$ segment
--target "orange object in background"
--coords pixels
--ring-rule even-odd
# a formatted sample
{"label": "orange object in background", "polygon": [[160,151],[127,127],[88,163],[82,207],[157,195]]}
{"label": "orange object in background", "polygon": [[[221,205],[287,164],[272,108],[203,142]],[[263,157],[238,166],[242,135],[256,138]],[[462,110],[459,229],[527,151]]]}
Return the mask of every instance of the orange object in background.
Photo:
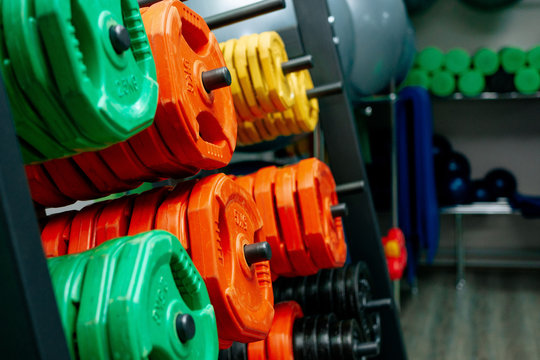
{"label": "orange object in background", "polygon": [[[45,225],[42,240],[50,256],[62,253],[62,237],[69,238],[67,245],[68,253],[80,252],[96,246],[107,240],[127,235],[132,235],[154,229],[166,230],[178,237],[187,250],[205,282],[215,309],[221,348],[227,348],[233,341],[248,342],[264,339],[271,327],[273,318],[273,294],[269,262],[260,256],[248,259],[248,246],[255,245],[256,239],[264,239],[260,235],[262,220],[252,196],[231,178],[223,174],[216,174],[197,181],[189,181],[179,184],[176,188],[164,187],[110,201],[93,204],[71,215],[72,221],[58,227],[52,222],[58,217],[50,217]],[[69,234],[65,235],[70,224]]]}
{"label": "orange object in background", "polygon": [[404,233],[398,228],[393,228],[388,231],[387,236],[383,237],[382,240],[390,276],[391,280],[397,280],[402,277],[407,261],[407,254]]}
{"label": "orange object in background", "polygon": [[286,360],[294,360],[293,343],[293,328],[295,320],[303,317],[302,309],[299,304],[293,301],[289,301],[276,304],[275,309],[274,321],[266,339],[261,341],[248,344],[248,359],[267,360],[275,359]]}
{"label": "orange object in background", "polygon": [[270,270],[267,260],[249,266],[244,253],[244,248],[255,242],[256,235],[263,225],[260,214],[250,194],[226,175],[219,174],[202,179],[194,186],[189,200],[188,215],[191,255],[193,261],[206,283],[212,304],[215,308],[220,348],[228,348],[233,341],[248,342],[264,339],[271,326],[273,317],[273,295]]}
{"label": "orange object in background", "polygon": [[65,212],[51,216],[41,232],[42,244],[46,257],[52,257],[61,256],[67,254],[67,250],[72,220],[76,213],[77,212],[71,211],[69,212]]}
{"label": "orange object in background", "polygon": [[204,169],[213,169],[222,167],[228,164],[236,145],[236,120],[230,88],[226,87],[207,92],[203,84],[202,77],[203,72],[227,66],[226,65],[217,40],[202,18],[178,0],[164,0],[152,5],[144,11],[142,16],[155,60],[159,87],[159,102],[155,120],[155,125],[172,153],[184,164]]}
{"label": "orange object in background", "polygon": [[319,160],[312,158],[303,160],[297,164],[279,169],[274,166],[267,167],[247,176],[236,178],[237,182],[248,189],[253,185],[253,195],[263,218],[264,227],[261,235],[271,245],[273,254],[270,264],[273,276],[305,276],[315,274],[319,269],[341,267],[346,260],[347,250],[341,217],[333,217],[331,208],[338,203],[335,181],[328,166]]}
{"label": "orange object in background", "polygon": [[[163,0],[141,10],[143,20],[155,61],[159,88],[159,102],[154,121],[151,126],[125,141],[93,153],[77,155],[68,159],[56,159],[40,165],[27,165],[27,172],[33,200],[44,207],[69,205],[77,200],[89,200],[137,188],[141,181],[154,182],[166,178],[179,178],[193,176],[202,169],[216,169],[228,165],[236,145],[237,123],[231,91],[227,86],[207,92],[202,78],[204,72],[225,67],[225,62],[217,40],[202,18],[178,0]],[[40,176],[45,172],[48,179]]]}

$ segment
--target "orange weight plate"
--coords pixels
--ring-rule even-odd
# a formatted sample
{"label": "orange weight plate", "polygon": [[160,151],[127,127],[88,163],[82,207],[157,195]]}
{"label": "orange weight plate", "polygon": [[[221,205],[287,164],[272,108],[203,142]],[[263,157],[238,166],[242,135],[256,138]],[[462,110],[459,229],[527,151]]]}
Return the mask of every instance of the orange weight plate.
{"label": "orange weight plate", "polygon": [[117,193],[127,191],[138,187],[143,183],[139,182],[123,181],[116,176],[96,152],[84,152],[71,158],[78,166],[98,191],[103,194]]}
{"label": "orange weight plate", "polygon": [[275,181],[277,173],[277,168],[273,166],[266,167],[258,171],[255,176],[254,191],[254,197],[258,208],[263,218],[264,225],[262,235],[265,241],[269,243],[272,249],[272,258],[270,262],[272,272],[280,275],[294,273],[287,254],[285,244],[282,240],[282,237],[278,223],[279,220],[275,203],[275,197],[274,193]]}
{"label": "orange weight plate", "polygon": [[177,237],[188,254],[190,254],[190,245],[188,236],[187,217],[187,212],[189,197],[195,181],[189,181],[187,182],[178,184],[174,189],[167,194],[165,199],[159,208],[157,212],[155,229],[165,230],[171,233]]}
{"label": "orange weight plate", "polygon": [[126,196],[106,203],[98,219],[96,227],[96,247],[108,240],[114,239],[121,237],[127,236],[129,224],[131,217],[134,198],[131,196]]}
{"label": "orange weight plate", "polygon": [[231,91],[228,86],[207,93],[201,80],[203,72],[226,66],[216,38],[202,18],[178,0],[163,0],[151,6],[143,15],[144,24],[150,42],[156,65],[160,96],[158,107],[164,111],[158,111],[154,121],[156,125],[171,151],[183,164],[203,169],[213,169],[222,167],[228,164],[236,145],[236,120]]}
{"label": "orange weight plate", "polygon": [[28,183],[33,201],[41,205],[49,207],[60,207],[74,202],[75,201],[62,194],[46,173],[42,165],[27,165],[25,168]]}
{"label": "orange weight plate", "polygon": [[131,219],[128,230],[128,236],[136,235],[145,232],[155,229],[155,220],[158,209],[164,200],[170,189],[169,187],[162,187],[144,192],[136,197],[133,206]]}
{"label": "orange weight plate", "polygon": [[[155,124],[152,124],[149,128],[131,137],[128,142],[141,162],[147,167],[167,178],[181,178],[194,175],[199,172],[199,168],[185,166],[172,154],[166,145]],[[156,117],[165,116],[159,113],[163,112],[163,108],[158,108]]]}
{"label": "orange weight plate", "polygon": [[264,339],[271,327],[273,316],[273,296],[270,270],[267,261],[256,263],[249,266],[244,255],[244,247],[254,243],[263,224],[255,203],[249,194],[229,177],[223,174],[217,174],[202,179],[193,187],[188,206],[188,222],[192,260],[204,279],[213,305],[215,309],[220,343],[220,348],[227,348],[233,340],[245,343]]}
{"label": "orange weight plate", "polygon": [[326,164],[315,158],[301,160],[296,166],[298,194],[303,223],[303,235],[313,260],[318,267],[325,268],[341,267],[345,262],[347,254],[347,247],[345,241],[341,217],[332,217],[331,207],[339,203],[335,189],[336,185],[330,169]]}
{"label": "orange weight plate", "polygon": [[42,245],[46,257],[55,257],[67,254],[67,249],[71,225],[72,220],[75,214],[74,210],[57,214],[49,217],[47,222],[41,233]]}
{"label": "orange weight plate", "polygon": [[72,199],[81,200],[89,200],[108,195],[100,192],[97,189],[84,174],[72,159],[68,158],[50,160],[42,164],[45,170],[58,188],[60,192]]}
{"label": "orange weight plate", "polygon": [[299,212],[299,205],[296,200],[296,172],[294,168],[290,167],[286,167],[277,170],[275,185],[275,191],[276,203],[281,227],[281,231],[289,259],[294,270],[294,274],[298,276],[305,276],[315,274],[319,269],[313,262],[310,255],[309,250],[304,242],[302,235],[302,231],[301,216]]}
{"label": "orange weight plate", "polygon": [[95,232],[98,218],[104,206],[104,203],[96,203],[84,208],[75,215],[72,221],[70,232],[68,247],[68,254],[71,254],[83,252],[93,248],[96,246]]}
{"label": "orange weight plate", "polygon": [[266,341],[264,340],[259,340],[261,341],[254,342],[247,344],[247,359],[252,360],[270,360],[267,356]]}
{"label": "orange weight plate", "polygon": [[99,155],[119,179],[130,182],[141,181],[152,182],[164,179],[159,174],[148,168],[141,162],[131,147],[128,142],[123,142],[111,146],[105,149],[99,151]]}
{"label": "orange weight plate", "polygon": [[[243,176],[235,178],[232,177],[236,183],[240,185],[245,190],[253,197],[254,185],[254,180],[255,180],[254,176],[248,175],[244,176]],[[264,219],[263,220],[263,224],[265,224]]]}
{"label": "orange weight plate", "polygon": [[[302,309],[299,304],[293,301],[288,301],[277,304],[276,303],[274,320],[270,331],[266,340],[266,352],[268,359],[293,360],[294,358],[293,345],[293,328],[295,320],[303,317]],[[251,344],[248,344],[248,352]]]}

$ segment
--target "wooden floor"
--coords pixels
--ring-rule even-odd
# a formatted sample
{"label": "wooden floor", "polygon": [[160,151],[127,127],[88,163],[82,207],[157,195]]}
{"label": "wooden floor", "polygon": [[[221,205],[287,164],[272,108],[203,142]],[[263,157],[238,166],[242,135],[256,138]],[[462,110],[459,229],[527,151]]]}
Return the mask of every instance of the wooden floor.
{"label": "wooden floor", "polygon": [[455,272],[429,268],[429,272],[419,276],[419,294],[403,298],[401,315],[403,331],[410,360],[439,360],[444,359],[459,360],[478,359],[533,360],[540,359],[540,271],[521,272],[506,270],[497,270],[467,271],[465,288],[457,292],[455,285]]}

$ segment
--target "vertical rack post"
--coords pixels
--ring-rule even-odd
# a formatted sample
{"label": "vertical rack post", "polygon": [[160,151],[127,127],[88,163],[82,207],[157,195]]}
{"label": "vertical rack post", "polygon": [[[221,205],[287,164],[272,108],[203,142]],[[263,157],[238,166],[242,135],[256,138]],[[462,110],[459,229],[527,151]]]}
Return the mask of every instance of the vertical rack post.
{"label": "vertical rack post", "polygon": [[[338,184],[364,181],[366,191],[342,196],[342,200],[348,204],[349,214],[344,220],[350,256],[353,261],[365,261],[371,271],[373,287],[372,291],[375,298],[392,298],[392,291],[378,224],[371,196],[358,140],[356,125],[347,91],[345,89],[342,93],[320,99],[320,121],[333,174]],[[331,26],[328,21],[329,15],[326,0],[294,0],[299,32],[305,53],[313,55],[314,66],[311,72],[315,84],[326,84],[339,81],[343,82],[343,76]],[[390,310],[381,313],[382,339],[380,358],[396,360],[407,358],[398,315],[394,305]]]}
{"label": "vertical rack post", "polygon": [[3,290],[0,302],[1,313],[0,318],[0,337],[2,341],[2,357],[10,359],[70,359],[69,355],[40,238],[36,217],[30,196],[19,147],[4,85],[0,77],[0,121],[2,130],[0,134],[0,274]]}

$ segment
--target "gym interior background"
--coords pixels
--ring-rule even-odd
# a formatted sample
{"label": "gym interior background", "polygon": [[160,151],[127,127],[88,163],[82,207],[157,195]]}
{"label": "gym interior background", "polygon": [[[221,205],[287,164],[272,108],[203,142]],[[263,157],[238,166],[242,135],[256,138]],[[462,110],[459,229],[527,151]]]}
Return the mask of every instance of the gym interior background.
{"label": "gym interior background", "polygon": [[540,127],[537,120],[540,109],[540,0],[70,0],[12,0],[0,2],[1,113],[0,202],[0,272],[5,283],[0,320],[2,358],[9,359],[356,359],[540,359],[540,272],[540,159]]}

